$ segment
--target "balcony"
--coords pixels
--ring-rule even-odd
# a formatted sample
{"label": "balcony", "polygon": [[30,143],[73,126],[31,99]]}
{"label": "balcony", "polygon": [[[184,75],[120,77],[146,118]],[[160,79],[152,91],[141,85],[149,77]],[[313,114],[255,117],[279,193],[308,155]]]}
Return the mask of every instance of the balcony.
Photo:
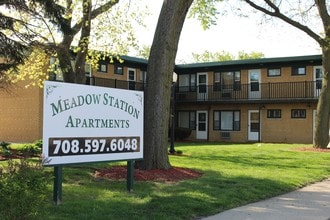
{"label": "balcony", "polygon": [[192,86],[176,87],[175,97],[177,103],[192,102],[216,102],[220,103],[241,102],[279,102],[283,101],[287,102],[302,101],[317,101],[320,94],[321,86],[321,81],[306,81],[302,82],[295,82],[273,83],[259,83],[243,84],[221,85],[220,84],[214,85],[202,85],[191,87]]}
{"label": "balcony", "polygon": [[134,81],[129,81],[113,79],[102,78],[94,77],[87,77],[86,84],[104,87],[114,88],[130,90],[143,91],[145,86],[145,83],[138,82]]}

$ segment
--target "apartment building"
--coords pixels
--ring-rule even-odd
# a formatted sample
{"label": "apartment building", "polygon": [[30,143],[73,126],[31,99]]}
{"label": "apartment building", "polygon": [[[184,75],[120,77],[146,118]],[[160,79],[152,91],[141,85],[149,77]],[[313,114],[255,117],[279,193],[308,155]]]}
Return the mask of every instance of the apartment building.
{"label": "apartment building", "polygon": [[188,127],[193,130],[189,139],[228,142],[274,142],[297,143],[312,143],[313,137],[313,127],[316,107],[321,87],[322,76],[321,55],[310,56],[271,58],[205,63],[188,64],[175,66],[178,77],[176,92],[176,114],[178,127]]}
{"label": "apartment building", "polygon": [[[178,75],[174,93],[175,107],[175,127],[191,128],[192,132],[188,140],[194,140],[225,142],[275,142],[298,143],[312,143],[315,112],[321,86],[322,69],[321,64],[322,60],[320,55],[309,56],[289,57],[202,63],[176,65],[174,71]],[[16,99],[11,96],[0,91],[0,101],[3,106],[11,106],[5,111],[1,109],[0,125],[6,120],[6,126],[0,126],[0,140],[20,142],[33,141],[42,137],[42,123],[41,118],[42,99],[40,99],[41,90],[37,88],[30,88],[33,93],[17,88]],[[93,70],[90,66],[86,65],[87,84],[123,89],[144,90],[148,62],[144,59],[122,56],[124,62],[105,60],[100,62],[97,70]],[[52,80],[62,80],[61,74],[52,75]],[[27,105],[32,103],[36,110],[28,111]],[[19,120],[18,124],[13,123],[12,120]]]}

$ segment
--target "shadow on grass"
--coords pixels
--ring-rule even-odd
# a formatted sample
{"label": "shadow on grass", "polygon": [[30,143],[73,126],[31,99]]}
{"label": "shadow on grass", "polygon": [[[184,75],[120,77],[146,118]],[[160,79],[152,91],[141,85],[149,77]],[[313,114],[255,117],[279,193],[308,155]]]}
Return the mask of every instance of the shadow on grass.
{"label": "shadow on grass", "polygon": [[126,181],[97,180],[97,181],[92,178],[86,178],[78,184],[64,184],[63,191],[63,203],[56,207],[51,205],[47,206],[47,218],[50,219],[193,219],[198,217],[211,215],[238,206],[270,197],[292,190],[292,186],[272,180],[266,179],[258,179],[244,176],[234,177],[224,177],[213,171],[207,171],[203,177],[197,179],[175,183],[141,182],[135,182],[134,193],[128,193],[125,188]]}

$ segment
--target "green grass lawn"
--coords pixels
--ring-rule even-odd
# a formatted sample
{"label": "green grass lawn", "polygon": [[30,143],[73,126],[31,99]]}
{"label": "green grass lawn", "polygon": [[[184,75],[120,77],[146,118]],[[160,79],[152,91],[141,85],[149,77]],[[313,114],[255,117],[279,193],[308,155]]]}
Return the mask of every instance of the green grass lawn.
{"label": "green grass lawn", "polygon": [[51,200],[53,186],[49,186],[49,203],[43,209],[46,213],[43,219],[117,219],[192,219],[204,216],[208,216],[232,208],[287,192],[303,186],[309,183],[321,180],[330,176],[330,153],[298,151],[296,149],[304,145],[272,144],[264,144],[260,147],[256,144],[230,144],[208,143],[176,143],[176,150],[182,150],[185,156],[169,156],[172,166],[190,168],[204,173],[201,178],[174,183],[150,182],[134,182],[134,192],[129,194],[126,190],[126,181],[116,181],[105,179],[95,179],[92,174],[95,168],[99,168],[114,165],[114,163],[86,164],[79,167],[63,167],[63,194],[62,205],[54,206]]}

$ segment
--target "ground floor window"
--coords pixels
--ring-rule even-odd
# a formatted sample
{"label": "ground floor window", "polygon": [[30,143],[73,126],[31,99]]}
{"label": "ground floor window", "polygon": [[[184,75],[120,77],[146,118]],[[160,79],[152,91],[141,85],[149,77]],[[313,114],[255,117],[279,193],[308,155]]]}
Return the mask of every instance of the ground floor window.
{"label": "ground floor window", "polygon": [[306,110],[304,109],[292,109],[291,112],[291,118],[306,118]]}
{"label": "ground floor window", "polygon": [[240,111],[230,111],[226,110],[224,111],[214,111],[213,129],[215,130],[228,131],[239,131],[240,129]]}
{"label": "ground floor window", "polygon": [[178,115],[178,127],[185,128],[189,128],[193,130],[197,129],[196,128],[196,112],[194,111],[179,111],[177,115]]}
{"label": "ground floor window", "polygon": [[267,112],[267,118],[281,118],[281,110],[279,109],[268,109]]}

